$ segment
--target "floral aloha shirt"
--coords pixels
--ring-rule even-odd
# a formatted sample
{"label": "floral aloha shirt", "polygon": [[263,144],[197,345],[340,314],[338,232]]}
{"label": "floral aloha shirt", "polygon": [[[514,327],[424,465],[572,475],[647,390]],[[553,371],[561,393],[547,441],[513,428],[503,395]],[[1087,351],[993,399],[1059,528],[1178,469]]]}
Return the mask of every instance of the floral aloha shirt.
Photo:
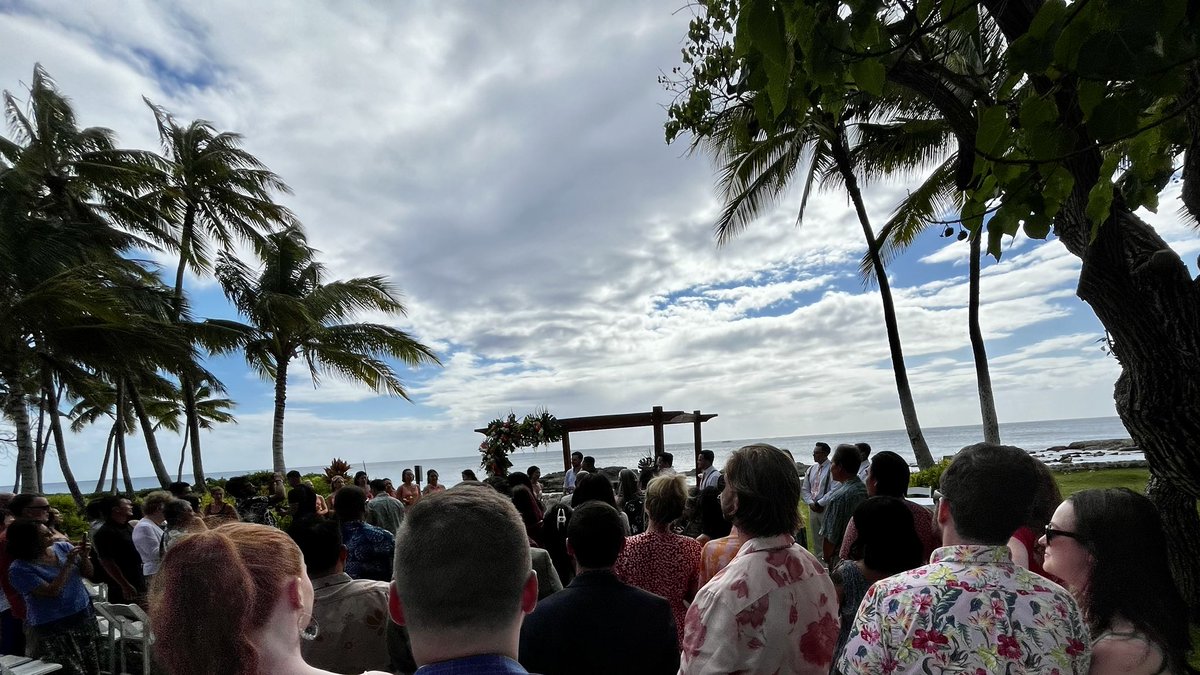
{"label": "floral aloha shirt", "polygon": [[813,555],[797,544],[792,536],[786,535],[754,538],[745,542],[731,562],[700,590],[686,615],[680,673],[688,675],[716,673],[788,673],[825,675],[829,672],[839,632],[837,593],[823,566]]}
{"label": "floral aloha shirt", "polygon": [[884,579],[872,585],[860,606],[838,668],[843,673],[919,674],[964,673],[975,675],[1031,673],[1050,675],[1087,674],[1090,661],[1089,633],[1074,598],[1060,586],[1014,564],[1005,546],[962,545],[936,549],[929,565]]}

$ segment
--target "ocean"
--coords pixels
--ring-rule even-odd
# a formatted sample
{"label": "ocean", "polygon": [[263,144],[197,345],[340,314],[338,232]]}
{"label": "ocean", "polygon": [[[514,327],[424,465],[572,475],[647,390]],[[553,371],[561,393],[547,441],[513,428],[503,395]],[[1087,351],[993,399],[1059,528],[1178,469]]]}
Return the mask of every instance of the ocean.
{"label": "ocean", "polygon": [[[1000,425],[1002,442],[1036,452],[1077,441],[1128,438],[1129,434],[1118,417],[1095,418],[1006,423]],[[899,430],[856,432],[725,440],[704,440],[702,447],[713,451],[718,468],[734,449],[756,442],[764,442],[790,450],[797,461],[811,462],[811,449],[816,442],[823,441],[834,447],[839,443],[867,442],[875,452],[889,450],[916,464],[905,430]],[[441,483],[448,486],[459,483],[462,469],[473,469],[481,479],[485,474],[480,468],[479,454],[468,456],[429,458],[355,465],[353,471],[365,469],[371,477],[388,477],[398,484],[403,469],[416,467],[438,470]],[[594,457],[598,467],[622,466],[636,468],[639,459],[653,454],[652,441],[642,445],[585,449],[587,434],[572,435],[573,449]],[[926,428],[923,432],[935,458],[952,455],[963,447],[983,440],[980,425],[959,426]],[[524,471],[535,464],[546,474],[563,470],[561,445],[519,450],[511,456],[512,470]],[[674,454],[674,468],[681,473],[694,469],[693,443],[667,443],[666,450]],[[154,476],[133,478],[134,489],[146,489],[159,486]],[[45,484],[46,493],[67,493],[66,483]],[[227,478],[249,472],[248,470],[208,473],[209,478]],[[323,466],[295,467],[303,473],[323,473]],[[648,427],[645,431],[649,440],[652,432]]]}

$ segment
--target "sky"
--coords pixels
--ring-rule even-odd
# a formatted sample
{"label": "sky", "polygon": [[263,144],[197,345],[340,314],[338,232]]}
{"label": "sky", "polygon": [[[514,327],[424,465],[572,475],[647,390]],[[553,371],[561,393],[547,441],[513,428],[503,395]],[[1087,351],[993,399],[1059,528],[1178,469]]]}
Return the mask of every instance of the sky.
{"label": "sky", "polygon": [[[156,129],[143,95],[185,121],[200,118],[244,135],[244,146],[292,186],[279,200],[295,211],[334,279],[383,274],[402,292],[408,316],[386,319],[436,350],[443,367],[399,368],[412,402],[325,377],[317,388],[300,366],[289,377],[285,443],[289,466],[321,465],[336,455],[357,462],[472,455],[483,438],[472,431],[499,416],[543,408],[560,417],[645,411],[654,406],[719,413],[705,428],[706,439],[735,439],[902,428],[878,294],[856,275],[866,245],[844,192],[825,191],[812,199],[802,228],[795,225],[799,194],[790,194],[729,244],[718,247],[711,231],[720,207],[711,160],[664,141],[663,125],[671,98],[657,78],[678,65],[691,13],[682,2],[607,0],[560,3],[0,2],[0,87],[23,99],[35,63],[42,63],[73,103],[81,125],[113,128],[123,147],[157,149]],[[1058,241],[1008,240],[1002,261],[986,260],[982,283],[983,325],[1001,422],[1111,416],[1118,364],[1100,348],[1103,328],[1074,292],[1080,265]],[[977,424],[979,411],[967,331],[967,246],[932,229],[888,269],[918,414],[925,427]],[[269,467],[273,390],[236,356],[208,360],[235,400],[238,423],[204,434],[202,454],[210,472]],[[1178,186],[1169,187],[1158,214],[1145,214],[1187,261],[1195,261],[1200,245],[1178,216]],[[67,439],[73,470],[81,479],[97,475],[107,429],[93,428]],[[866,184],[867,209],[880,226],[915,178]],[[186,279],[198,317],[235,318],[213,279]],[[648,429],[573,436],[578,448],[650,443]],[[132,474],[151,474],[140,438],[128,439]],[[160,441],[172,466],[181,439],[165,433]],[[687,441],[690,428],[668,429],[667,442]],[[48,460],[46,481],[58,480],[58,467]],[[12,471],[13,456],[3,456],[0,476]],[[152,257],[171,271],[169,254]]]}

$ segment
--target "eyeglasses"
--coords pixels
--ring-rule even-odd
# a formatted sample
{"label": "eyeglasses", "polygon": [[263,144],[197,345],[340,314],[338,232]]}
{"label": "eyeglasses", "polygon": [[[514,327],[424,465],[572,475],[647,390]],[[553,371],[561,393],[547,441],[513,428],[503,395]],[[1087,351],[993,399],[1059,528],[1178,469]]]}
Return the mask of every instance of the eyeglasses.
{"label": "eyeglasses", "polygon": [[1053,541],[1055,537],[1062,536],[1081,542],[1086,542],[1085,538],[1075,533],[1056,529],[1049,524],[1044,528],[1044,533],[1047,543]]}

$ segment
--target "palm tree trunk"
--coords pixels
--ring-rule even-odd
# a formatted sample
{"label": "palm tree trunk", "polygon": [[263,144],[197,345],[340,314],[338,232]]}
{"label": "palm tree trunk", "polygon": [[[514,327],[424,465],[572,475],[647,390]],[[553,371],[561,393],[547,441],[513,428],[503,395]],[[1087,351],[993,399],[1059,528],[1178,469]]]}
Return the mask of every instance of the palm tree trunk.
{"label": "palm tree trunk", "polygon": [[45,460],[50,440],[49,432],[46,428],[47,400],[45,396],[40,396],[38,403],[38,419],[36,441],[36,457],[37,491],[40,495],[45,493],[43,476]]}
{"label": "palm tree trunk", "polygon": [[126,493],[131,496],[135,493],[127,461],[127,447],[123,434],[118,440],[118,454],[123,476],[123,481]]}
{"label": "palm tree trunk", "polygon": [[969,298],[969,332],[975,366],[984,438],[985,442],[999,445],[1001,440],[985,345],[979,320],[980,296],[981,228],[970,235]]}
{"label": "palm tree trunk", "polygon": [[[121,378],[117,380],[117,386],[115,406],[117,434],[115,448],[115,461],[119,460],[127,493],[132,497],[133,489],[127,461],[126,444],[126,435],[128,431],[126,424],[126,402],[128,387],[125,379]],[[114,471],[114,493],[116,474]]]}
{"label": "palm tree trunk", "polygon": [[832,154],[854,205],[862,228],[879,287],[893,368],[903,419],[918,466],[924,468],[933,466],[934,460],[920,427],[906,371],[893,301],[885,269],[879,254],[878,244],[869,220],[858,184],[851,165],[844,127],[839,124],[832,147]]}
{"label": "palm tree trunk", "polygon": [[151,463],[160,485],[165,489],[171,482],[169,474],[165,467],[153,427],[139,393],[132,382],[127,388],[130,401],[140,424]]}
{"label": "palm tree trunk", "polygon": [[183,442],[180,451],[180,460],[178,465],[176,481],[182,481],[182,473],[186,455],[186,451],[188,446],[188,441],[190,433],[190,429],[185,429]]}
{"label": "palm tree trunk", "polygon": [[31,493],[36,492],[38,485],[36,455],[28,413],[25,402],[25,393],[23,384],[19,376],[13,377],[11,371],[4,377],[8,381],[9,389],[5,413],[14,426],[18,451],[17,466],[19,485],[13,489]]}
{"label": "palm tree trunk", "polygon": [[193,481],[192,486],[194,491],[202,494],[207,490],[205,477],[202,462],[200,439],[200,422],[196,404],[195,391],[189,379],[185,384],[185,407],[188,411],[187,416],[187,422],[193,469]]}
{"label": "palm tree trunk", "polygon": [[284,433],[284,423],[286,400],[287,372],[288,360],[279,358],[275,380],[275,399],[272,440],[273,469],[275,472],[286,473],[283,439]]}
{"label": "palm tree trunk", "polygon": [[114,437],[113,430],[110,428],[110,433],[106,443],[106,448],[102,463],[101,469],[97,486],[94,492],[99,493],[103,492],[109,466],[110,458],[114,442]]}
{"label": "palm tree trunk", "polygon": [[51,431],[54,441],[60,469],[73,499],[82,513],[85,506],[85,501],[68,462],[59,408],[62,392],[62,387],[54,390],[52,378],[48,370],[43,369],[43,389],[50,402],[49,409],[51,425]]}
{"label": "palm tree trunk", "polygon": [[[202,463],[200,435],[200,425],[196,403],[194,381],[186,372],[180,375],[180,384],[184,394],[185,412],[185,433],[190,441],[192,453],[193,475],[193,490],[203,494],[207,489]],[[196,208],[190,201],[186,208],[180,233],[180,257],[176,272],[173,294],[174,321],[179,321],[182,310],[185,274],[190,255],[190,247],[195,220]]]}
{"label": "palm tree trunk", "polygon": [[121,435],[119,432],[119,422],[114,422],[112,433],[113,442],[112,459],[112,469],[110,493],[114,495],[117,491],[117,485],[119,470],[119,449],[121,441]]}

